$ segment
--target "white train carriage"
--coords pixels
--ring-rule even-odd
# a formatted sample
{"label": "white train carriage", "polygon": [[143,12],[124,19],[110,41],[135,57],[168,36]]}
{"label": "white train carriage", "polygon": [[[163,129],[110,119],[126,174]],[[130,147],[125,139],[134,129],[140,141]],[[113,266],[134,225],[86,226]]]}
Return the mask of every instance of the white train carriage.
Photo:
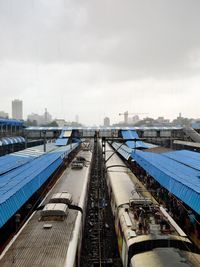
{"label": "white train carriage", "polygon": [[[66,169],[46,198],[43,202],[44,207],[40,210],[36,211],[32,215],[22,228],[5,249],[0,257],[0,266],[3,267],[13,266],[18,267],[34,267],[38,266],[49,267],[75,267],[80,266],[80,252],[82,240],[82,234],[88,187],[90,171],[90,165],[92,154],[90,151],[82,151],[77,154],[87,159],[88,165],[86,166],[78,172],[70,168]],[[77,210],[70,209],[70,205],[77,205],[83,213]]]}
{"label": "white train carriage", "polygon": [[[200,255],[192,252],[193,248],[192,244],[185,234],[166,211],[163,207],[156,205],[150,195],[147,198],[147,191],[145,193],[138,189],[138,185],[132,182],[137,179],[131,179],[132,174],[130,172],[119,157],[115,153],[106,164],[107,170],[107,179],[108,189],[111,200],[111,205],[115,221],[115,227],[118,240],[118,246],[123,265],[126,267],[150,267],[179,266],[183,267],[196,266],[194,267],[200,266]],[[110,146],[107,158],[108,158],[112,152]]]}

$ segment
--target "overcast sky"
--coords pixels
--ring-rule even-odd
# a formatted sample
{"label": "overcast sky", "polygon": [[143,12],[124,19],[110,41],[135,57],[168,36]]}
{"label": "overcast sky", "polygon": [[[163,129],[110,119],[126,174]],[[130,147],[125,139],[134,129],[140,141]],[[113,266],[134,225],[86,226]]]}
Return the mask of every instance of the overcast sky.
{"label": "overcast sky", "polygon": [[200,87],[200,0],[191,0],[97,0],[0,0],[0,90],[1,96],[0,109],[11,113],[11,101],[16,98],[23,100],[24,118],[32,112],[42,114],[45,106],[54,117],[69,120],[75,120],[75,116],[79,114],[79,120],[87,125],[101,124],[105,116],[110,117],[112,123],[121,119],[118,114],[127,110],[130,112],[147,113],[149,117],[164,116],[171,119],[176,118],[181,111],[183,116],[199,118]]}

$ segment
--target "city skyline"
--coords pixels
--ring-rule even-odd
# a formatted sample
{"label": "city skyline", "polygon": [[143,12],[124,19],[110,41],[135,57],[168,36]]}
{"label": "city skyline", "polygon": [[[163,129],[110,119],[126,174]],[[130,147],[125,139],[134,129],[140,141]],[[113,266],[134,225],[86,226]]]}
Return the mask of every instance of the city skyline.
{"label": "city skyline", "polygon": [[[104,121],[105,119],[109,119],[110,123],[110,125],[118,123],[124,123],[124,117],[122,118],[118,115],[123,115],[128,112],[128,115],[126,124],[132,124],[136,123],[136,122],[146,118],[151,118],[159,121],[159,119],[169,120],[169,122],[171,122],[179,117],[191,119],[198,120],[200,119],[200,117],[188,117],[181,113],[180,111],[176,116],[171,118],[160,115],[157,115],[154,117],[149,116],[149,113],[142,114],[138,113],[133,113],[126,111],[117,115],[116,120],[114,120],[109,116],[102,116],[102,120],[100,123],[86,124],[82,122],[79,115],[75,114],[74,118],[71,118],[65,119],[65,117],[56,117],[50,112],[49,114],[49,109],[47,112],[47,108],[43,108],[43,112],[39,113],[32,111],[27,114],[28,115],[22,116],[24,121],[28,120],[32,121],[36,120],[39,124],[43,124],[48,123],[55,120],[63,120],[66,122],[77,122],[77,117],[79,122],[80,119],[80,123],[87,126],[98,125],[104,125]],[[9,119],[17,119],[12,116],[12,104],[14,101],[18,101],[22,102],[24,108],[24,104],[23,100],[19,99],[15,99],[11,101],[11,111],[10,113],[5,110],[1,110],[0,113],[4,114],[6,118],[8,114]],[[48,119],[46,118],[45,117],[45,113],[47,117],[48,115]],[[136,116],[137,120],[135,121]],[[3,115],[2,118],[4,117]]]}
{"label": "city skyline", "polygon": [[0,74],[1,110],[11,113],[11,99],[22,99],[24,104],[23,110],[25,119],[31,112],[41,114],[46,106],[54,118],[63,118],[67,120],[74,120],[76,115],[79,114],[79,120],[86,125],[101,124],[105,116],[109,116],[113,123],[119,122],[118,114],[127,110],[134,113],[148,113],[149,117],[155,118],[162,116],[171,120],[177,117],[180,111],[184,117],[193,118],[199,118],[200,78],[200,39],[198,28],[200,21],[199,12],[200,2],[194,0],[192,4],[185,0],[167,1],[142,1],[127,0],[125,4],[118,0],[89,1],[43,1],[39,2],[31,0],[8,1],[2,0],[0,4],[1,25],[0,48]]}

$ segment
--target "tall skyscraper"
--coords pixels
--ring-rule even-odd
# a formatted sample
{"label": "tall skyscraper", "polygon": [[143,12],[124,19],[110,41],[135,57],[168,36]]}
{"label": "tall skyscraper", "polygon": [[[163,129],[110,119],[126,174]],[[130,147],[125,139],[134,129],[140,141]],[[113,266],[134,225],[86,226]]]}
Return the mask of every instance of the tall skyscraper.
{"label": "tall skyscraper", "polygon": [[12,118],[15,119],[22,120],[23,118],[23,104],[22,100],[20,100],[16,99],[12,101]]}

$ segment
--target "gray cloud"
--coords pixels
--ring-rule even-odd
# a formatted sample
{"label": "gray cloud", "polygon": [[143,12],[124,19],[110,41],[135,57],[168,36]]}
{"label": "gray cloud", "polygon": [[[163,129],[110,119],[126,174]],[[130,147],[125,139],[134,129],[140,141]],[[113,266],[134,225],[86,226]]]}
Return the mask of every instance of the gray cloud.
{"label": "gray cloud", "polygon": [[[199,32],[200,18],[199,14],[200,4],[199,0],[145,0],[141,1],[135,0],[100,0],[76,0],[72,1],[68,0],[0,0],[0,91],[2,95],[1,109],[7,109],[8,104],[14,98],[23,98],[25,103],[25,114],[32,112],[43,112],[46,105],[56,117],[74,118],[77,113],[82,114],[83,121],[88,122],[102,121],[103,116],[110,115],[115,120],[118,113],[128,109],[134,112],[148,112],[153,116],[162,114],[170,117],[182,110],[189,116],[198,116],[197,108],[200,62],[200,36]],[[193,107],[186,106],[186,100],[191,98],[191,92],[195,95]],[[55,108],[55,99],[59,103]]]}
{"label": "gray cloud", "polygon": [[133,75],[135,78],[143,76],[156,76],[169,74],[176,77],[179,74],[192,74],[198,72],[200,67],[195,65],[195,60],[193,56],[194,51],[200,51],[200,38],[199,29],[200,19],[199,15],[200,1],[175,0],[163,1],[158,0],[148,1],[138,1],[128,0],[123,3],[119,0],[105,1],[67,1],[61,0],[55,1],[33,0],[29,1],[21,0],[19,1],[0,1],[0,24],[1,28],[0,41],[0,58],[25,61],[36,61],[48,63],[55,62],[98,62],[110,67],[113,72],[122,69],[122,77],[123,79],[124,69],[129,72],[124,77]]}

